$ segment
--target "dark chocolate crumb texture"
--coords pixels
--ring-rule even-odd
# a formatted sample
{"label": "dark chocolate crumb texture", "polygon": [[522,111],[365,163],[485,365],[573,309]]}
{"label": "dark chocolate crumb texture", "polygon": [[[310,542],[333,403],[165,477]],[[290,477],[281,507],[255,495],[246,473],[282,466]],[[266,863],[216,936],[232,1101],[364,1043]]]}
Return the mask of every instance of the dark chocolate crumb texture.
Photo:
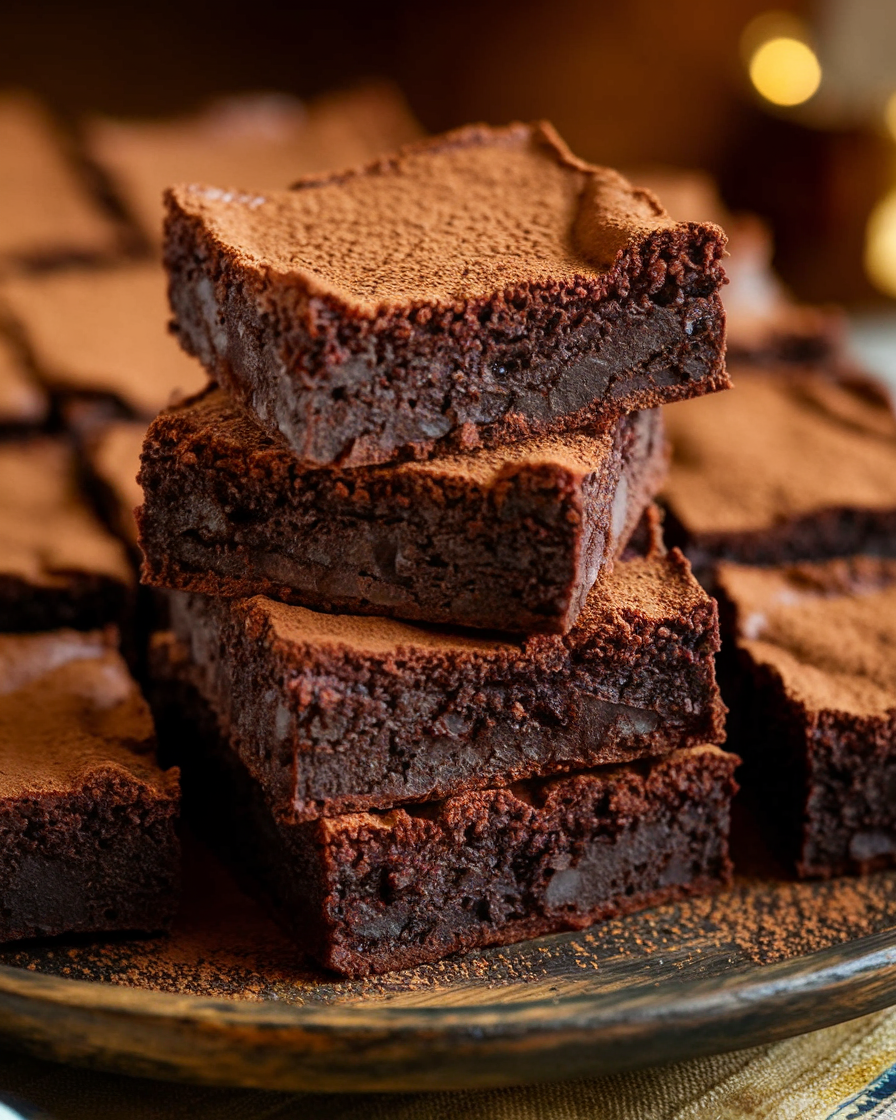
{"label": "dark chocolate crumb texture", "polygon": [[634,410],[729,387],[724,361],[724,314],[719,296],[725,235],[713,224],[673,222],[653,196],[611,171],[574,158],[549,124],[471,127],[411,146],[363,170],[300,181],[292,191],[255,194],[195,184],[168,191],[165,257],[176,330],[183,346],[202,360],[215,380],[251,409],[266,428],[281,431],[298,458],[309,464],[360,465],[431,454],[434,448],[478,446],[575,429]]}
{"label": "dark chocolate crumb texture", "polygon": [[379,973],[437,960],[449,954],[588,926],[596,921],[726,885],[732,876],[727,843],[737,757],[710,746],[695,746],[659,759],[459,794],[443,801],[376,812],[358,812],[302,823],[286,823],[272,812],[264,791],[223,739],[212,715],[181,672],[188,661],[169,635],[159,635],[153,650],[161,685],[156,703],[160,734],[184,765],[186,802],[196,822],[251,892],[263,897],[305,950],[326,967],[351,977]]}
{"label": "dark chocolate crumb texture", "polygon": [[770,816],[781,826],[800,874],[826,876],[896,865],[896,657],[896,560],[858,557],[772,569],[754,568],[725,563],[718,567],[718,585],[726,631],[737,644],[742,678],[731,696],[737,749],[743,754],[750,784],[757,786]]}
{"label": "dark chocolate crumb texture", "polygon": [[177,771],[163,772],[156,763],[153,725],[149,710],[122,661],[102,633],[57,631],[30,635],[0,635],[0,937],[2,941],[67,933],[166,929],[174,915],[179,883],[179,845],[175,829],[180,804]]}
{"label": "dark chocolate crumb texture", "polygon": [[665,476],[667,458],[659,409],[623,416],[604,431],[533,438],[498,449],[460,452],[390,467],[302,469],[280,434],[270,435],[219,389],[160,414],[146,435],[140,477],[145,499],[139,515],[144,583],[235,598],[258,594],[319,609],[373,614],[515,632],[565,632],[574,623],[598,574],[619,555]]}
{"label": "dark chocolate crumb texture", "polygon": [[481,634],[440,631],[381,618],[325,614],[259,597],[239,601],[177,592],[170,594],[171,623],[194,663],[197,684],[216,713],[226,735],[262,785],[277,813],[294,820],[440,798],[468,789],[510,784],[520,779],[669,752],[677,748],[723,739],[724,709],[716,686],[713,655],[719,647],[716,605],[697,584],[680,552],[620,564],[593,589],[577,622],[566,636],[535,635],[519,640]]}

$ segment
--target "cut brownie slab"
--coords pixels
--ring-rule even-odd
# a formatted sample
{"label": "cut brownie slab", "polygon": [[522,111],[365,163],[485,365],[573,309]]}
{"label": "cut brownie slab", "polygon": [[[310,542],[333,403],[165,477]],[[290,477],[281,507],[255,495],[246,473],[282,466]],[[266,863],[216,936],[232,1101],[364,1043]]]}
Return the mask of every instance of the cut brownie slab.
{"label": "cut brownie slab", "polygon": [[186,803],[250,888],[265,893],[301,945],[327,968],[356,977],[437,960],[451,953],[584,927],[593,921],[723,886],[732,875],[727,846],[735,757],[705,745],[678,751],[663,759],[461,794],[440,802],[379,812],[359,812],[303,823],[288,823],[271,812],[263,789],[225,743],[184,669],[186,652],[162,635],[153,649],[160,685],[157,711],[160,733],[184,762]]}
{"label": "cut brownie slab", "polygon": [[721,301],[723,234],[716,226],[672,222],[650,193],[631,187],[618,173],[577,160],[548,125],[515,125],[501,129],[474,126],[419,144],[362,171],[301,181],[293,191],[249,194],[203,186],[181,186],[168,193],[166,255],[175,325],[182,343],[269,430],[280,430],[298,457],[310,464],[360,465],[429,454],[436,447],[467,447],[572,430],[631,411],[727,387]]}
{"label": "cut brownie slab", "polygon": [[67,625],[84,630],[123,620],[131,607],[134,589],[134,575],[121,544],[105,530],[87,506],[78,489],[75,457],[66,444],[48,437],[0,443],[0,631],[48,630]]}
{"label": "cut brownie slab", "polygon": [[14,319],[34,367],[46,385],[65,398],[109,399],[127,414],[150,419],[178,393],[185,395],[198,391],[208,381],[200,364],[187,358],[166,331],[167,310],[162,271],[153,263],[79,272],[68,272],[10,279],[0,284],[0,302]]}
{"label": "cut brownie slab", "polygon": [[737,745],[769,816],[785,831],[799,874],[827,876],[896,864],[896,631],[896,560],[857,557],[771,569],[721,564],[717,575],[726,627],[737,644],[742,679],[731,696]]}
{"label": "cut brownie slab", "polygon": [[316,99],[307,105],[288,95],[242,95],[218,99],[193,115],[165,120],[122,120],[95,118],[87,122],[85,134],[87,148],[152,242],[161,242],[163,210],[162,195],[166,187],[179,182],[212,182],[256,190],[285,188],[299,176],[362,164],[419,136],[420,130],[398,90],[386,83],[375,83]]}
{"label": "cut brownie slab", "polygon": [[144,503],[139,515],[144,581],[153,585],[233,597],[259,594],[320,609],[375,614],[524,633],[567,630],[574,622],[597,575],[618,556],[666,474],[666,457],[659,409],[623,417],[603,432],[527,439],[501,449],[449,454],[424,462],[388,467],[302,469],[279,433],[271,436],[219,389],[158,416],[147,434],[141,469]]}
{"label": "cut brownie slab", "polygon": [[109,257],[121,247],[119,231],[91,195],[67,156],[61,136],[38,101],[26,93],[2,93],[0,97],[0,150],[3,154],[0,170],[0,264],[45,266],[73,261]]}
{"label": "cut brownie slab", "polygon": [[238,601],[177,592],[170,595],[172,627],[190,651],[204,693],[234,745],[263,786],[276,812],[298,819],[443,797],[468,789],[509,784],[523,778],[666,753],[677,748],[722,739],[724,710],[715,682],[713,656],[718,647],[716,603],[698,586],[680,552],[620,564],[592,590],[576,625],[564,636],[535,635],[522,640],[439,631],[386,619],[324,614],[258,597]]}
{"label": "cut brownie slab", "polygon": [[896,422],[887,393],[865,378],[835,379],[817,372],[789,373],[781,368],[750,372],[736,368],[736,388],[730,393],[665,410],[673,463],[663,497],[667,506],[666,535],[670,542],[681,546],[701,574],[718,558],[752,564],[771,564],[864,552],[896,554]]}
{"label": "cut brownie slab", "polygon": [[0,635],[0,941],[77,932],[165,929],[174,915],[179,883],[179,845],[175,829],[180,804],[177,771],[162,772],[154,758],[155,741],[151,714],[119,655],[110,648],[102,634],[59,631],[41,635]]}

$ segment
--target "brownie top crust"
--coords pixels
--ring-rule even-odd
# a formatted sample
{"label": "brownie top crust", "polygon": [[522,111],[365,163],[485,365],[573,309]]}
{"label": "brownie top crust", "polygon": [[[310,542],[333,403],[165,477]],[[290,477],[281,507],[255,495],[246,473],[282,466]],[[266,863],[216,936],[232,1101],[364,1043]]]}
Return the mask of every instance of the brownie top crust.
{"label": "brownie top crust", "polygon": [[[590,165],[574,157],[548,123],[498,127],[470,126],[409,147],[364,169],[299,181],[291,191],[250,194],[199,185],[179,186],[168,193],[168,206],[202,223],[213,241],[231,251],[243,264],[267,270],[271,277],[292,278],[313,295],[330,298],[347,313],[366,318],[386,309],[450,305],[489,297],[521,284],[548,285],[594,279],[610,271],[623,249],[655,232],[677,229],[651,192],[633,187],[615,171]],[[720,257],[725,237],[716,226],[705,226],[708,256]]]}
{"label": "brownie top crust", "polygon": [[10,342],[0,335],[0,427],[32,425],[41,424],[46,418],[48,411],[48,402],[45,394],[28,373],[19,355]]}
{"label": "brownie top crust", "polygon": [[450,661],[473,655],[507,657],[515,652],[550,664],[554,650],[565,646],[571,649],[605,631],[610,641],[628,628],[624,619],[634,617],[659,623],[672,617],[687,619],[704,615],[712,603],[692,575],[689,564],[675,549],[666,556],[631,560],[616,567],[590,594],[574,627],[565,635],[534,635],[518,641],[424,627],[386,618],[327,614],[257,596],[233,605],[243,617],[246,630],[297,665],[302,649],[314,648],[319,656],[341,661],[372,656],[399,667],[421,659],[431,662],[434,655]]}
{"label": "brownie top crust", "polygon": [[105,530],[84,502],[77,487],[74,456],[66,444],[48,437],[37,437],[27,441],[18,441],[0,445],[0,575],[14,575],[36,585],[53,586],[78,573],[102,575],[129,587],[133,582],[133,573],[120,543]]}
{"label": "brownie top crust", "polygon": [[65,272],[7,279],[0,286],[0,302],[16,323],[38,374],[51,388],[65,392],[108,395],[117,399],[130,413],[149,419],[169,403],[174,393],[196,393],[207,381],[202,365],[186,356],[165,328],[168,317],[164,277],[157,264],[141,264],[79,272]]}
{"label": "brownie top crust", "polygon": [[[413,475],[420,477],[437,476],[470,480],[485,488],[521,468],[543,465],[566,471],[572,478],[580,478],[599,470],[612,452],[618,420],[600,429],[536,437],[507,444],[499,448],[480,448],[469,451],[441,453],[428,460],[359,469],[320,468],[352,485],[376,475],[391,478]],[[213,387],[161,414],[152,424],[149,438],[158,443],[171,438],[180,446],[189,435],[189,454],[208,460],[210,466],[236,458],[268,471],[276,485],[288,484],[289,480],[281,477],[288,461],[296,478],[314,472],[292,458],[285,440],[277,433],[263,429],[249,412],[235,405],[225,392]]]}
{"label": "brownie top crust", "polygon": [[718,565],[718,586],[733,615],[738,641],[756,661],[772,666],[782,678],[787,692],[811,711],[834,710],[862,717],[891,717],[896,709],[896,560],[867,557],[854,557],[817,563],[807,562],[777,569],[756,568],[726,563]]}
{"label": "brownie top crust", "polygon": [[735,368],[736,389],[664,409],[673,460],[663,497],[688,534],[736,533],[767,529],[782,522],[826,510],[847,509],[893,510],[896,506],[896,419],[885,391],[862,377],[835,379],[817,371],[792,373],[777,368],[764,372]]}
{"label": "brownie top crust", "polygon": [[137,530],[134,512],[143,500],[143,493],[137,481],[141,450],[146,432],[146,425],[141,421],[121,420],[108,423],[87,441],[84,451],[94,479],[103,491],[101,498],[108,512],[108,519],[119,536],[136,549],[137,543]]}
{"label": "brownie top crust", "polygon": [[90,775],[117,771],[120,778],[142,785],[165,799],[177,797],[178,784],[176,771],[162,772],[155,762],[153,725],[149,710],[120,655],[109,645],[112,635],[61,630],[42,634],[0,636],[0,798],[69,792],[81,788]]}

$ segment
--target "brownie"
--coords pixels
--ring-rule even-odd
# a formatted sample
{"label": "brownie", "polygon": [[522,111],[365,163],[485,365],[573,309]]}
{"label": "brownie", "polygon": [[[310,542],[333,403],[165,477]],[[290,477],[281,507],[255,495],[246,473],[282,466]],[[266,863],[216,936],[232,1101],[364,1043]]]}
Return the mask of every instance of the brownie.
{"label": "brownie", "polygon": [[529,439],[499,449],[461,452],[395,466],[302,469],[280,434],[270,435],[219,389],[158,416],[147,433],[140,476],[145,499],[139,517],[144,583],[230,597],[260,594],[316,608],[520,632],[566,631],[573,624],[596,577],[618,555],[666,475],[667,456],[659,409],[620,418],[603,431]]}
{"label": "brownie", "polygon": [[736,757],[709,746],[693,747],[650,762],[604,767],[582,773],[459,794],[443,801],[376,812],[356,812],[302,823],[288,822],[271,811],[263,789],[228,746],[191,680],[185,650],[168,635],[159,635],[154,646],[159,734],[184,764],[185,810],[227,859],[250,890],[263,895],[303,947],[325,967],[353,977],[435,961],[451,953],[584,927],[595,921],[726,885],[731,875],[727,841]]}
{"label": "brownie", "polygon": [[26,92],[0,92],[0,150],[3,154],[0,170],[0,266],[44,266],[111,257],[122,245],[119,231],[92,195],[69,156],[64,139],[40,103]]}
{"label": "brownie", "polygon": [[90,629],[127,618],[134,593],[134,575],[121,544],[100,524],[79,493],[74,453],[60,440],[40,435],[31,439],[0,443],[0,631],[52,630],[61,626]]}
{"label": "brownie", "polygon": [[176,331],[185,349],[201,358],[216,382],[251,409],[268,431],[280,430],[298,457],[311,465],[363,465],[385,461],[574,430],[635,410],[728,387],[724,361],[724,316],[719,295],[724,235],[716,226],[672,222],[650,193],[632,187],[616,172],[588,165],[573,156],[548,124],[516,125],[501,129],[473,126],[418,144],[363,170],[302,181],[288,192],[245,193],[194,185],[167,192],[166,256]]}
{"label": "brownie", "polygon": [[738,748],[769,817],[783,832],[785,845],[801,876],[829,876],[896,865],[896,606],[896,559],[853,557],[773,568],[754,568],[726,563],[719,567],[718,584],[727,631],[736,642],[741,678],[731,700]]}
{"label": "brownie", "polygon": [[110,398],[124,414],[149,419],[170,402],[174,393],[190,394],[205,386],[207,379],[200,365],[186,357],[166,330],[167,311],[163,275],[157,264],[134,264],[112,268],[11,278],[0,283],[0,304],[15,321],[34,368],[46,386],[64,397]]}
{"label": "brownie", "polygon": [[285,188],[299,176],[363,163],[417,137],[421,131],[397,89],[385,83],[374,83],[324,96],[306,104],[284,94],[244,94],[214,100],[194,114],[163,120],[121,120],[99,117],[87,121],[83,134],[88,152],[105,173],[146,236],[154,242],[161,242],[164,189],[174,182],[210,182],[256,190]]}
{"label": "brownie", "polygon": [[722,293],[727,319],[727,355],[730,363],[834,363],[842,357],[845,344],[845,317],[841,309],[831,306],[813,306],[796,303],[771,266],[774,248],[770,231],[762,220],[751,214],[732,214],[723,204],[713,179],[703,172],[657,167],[632,172],[631,180],[656,192],[669,214],[678,221],[711,222],[724,228],[728,237],[728,255],[724,261],[728,283]]}
{"label": "brownie", "polygon": [[180,808],[177,771],[162,772],[154,758],[155,740],[151,714],[121,659],[103,634],[62,631],[31,635],[0,635],[0,898],[0,941],[81,932],[165,929],[175,912],[179,883],[179,844],[175,827]]}
{"label": "brownie", "polygon": [[760,565],[859,553],[896,554],[896,422],[887,392],[869,380],[857,377],[833,378],[820,371],[788,372],[779,366],[764,373],[735,368],[736,387],[731,393],[664,410],[672,451],[672,464],[663,499],[667,506],[666,533],[670,542],[681,546],[701,574],[719,558]]}
{"label": "brownie", "polygon": [[136,420],[118,420],[103,425],[85,441],[83,452],[87,469],[88,485],[105,520],[118,538],[125,542],[133,556],[139,555],[135,510],[141,503],[143,495],[137,480],[141,451],[146,432],[146,423]]}
{"label": "brownie", "polygon": [[11,341],[0,334],[0,432],[40,426],[47,420],[49,403],[42,389],[30,374],[21,354]]}
{"label": "brownie", "polygon": [[233,743],[279,813],[299,820],[446,796],[541,775],[628,760],[723,738],[724,711],[715,682],[713,655],[719,647],[716,603],[698,586],[680,552],[621,564],[593,589],[576,624],[566,636],[536,635],[521,639],[471,632],[441,631],[382,618],[325,614],[259,597],[237,600],[175,592],[170,595],[171,627],[191,651],[203,692]]}

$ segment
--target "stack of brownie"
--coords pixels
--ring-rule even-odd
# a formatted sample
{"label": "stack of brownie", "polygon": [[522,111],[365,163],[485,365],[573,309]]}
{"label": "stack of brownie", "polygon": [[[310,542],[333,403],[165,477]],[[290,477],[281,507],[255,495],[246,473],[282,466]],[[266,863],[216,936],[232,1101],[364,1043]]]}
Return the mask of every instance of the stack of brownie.
{"label": "stack of brownie", "polygon": [[185,795],[242,876],[263,893],[318,962],[357,976],[435,960],[451,952],[586,925],[598,918],[715,887],[730,877],[726,835],[736,758],[719,750],[724,714],[713,671],[718,642],[717,609],[677,550],[665,553],[647,530],[638,549],[632,535],[664,478],[667,463],[658,405],[725,388],[722,233],[712,225],[671,221],[652,195],[573,157],[548,125],[470,128],[415,145],[366,169],[302,181],[290,191],[255,193],[195,185],[169,190],[165,256],[177,337],[212,376],[209,389],[158,416],[146,436],[140,478],[145,500],[138,517],[146,583],[170,589],[171,630],[156,637],[153,656],[159,731],[185,772]]}

